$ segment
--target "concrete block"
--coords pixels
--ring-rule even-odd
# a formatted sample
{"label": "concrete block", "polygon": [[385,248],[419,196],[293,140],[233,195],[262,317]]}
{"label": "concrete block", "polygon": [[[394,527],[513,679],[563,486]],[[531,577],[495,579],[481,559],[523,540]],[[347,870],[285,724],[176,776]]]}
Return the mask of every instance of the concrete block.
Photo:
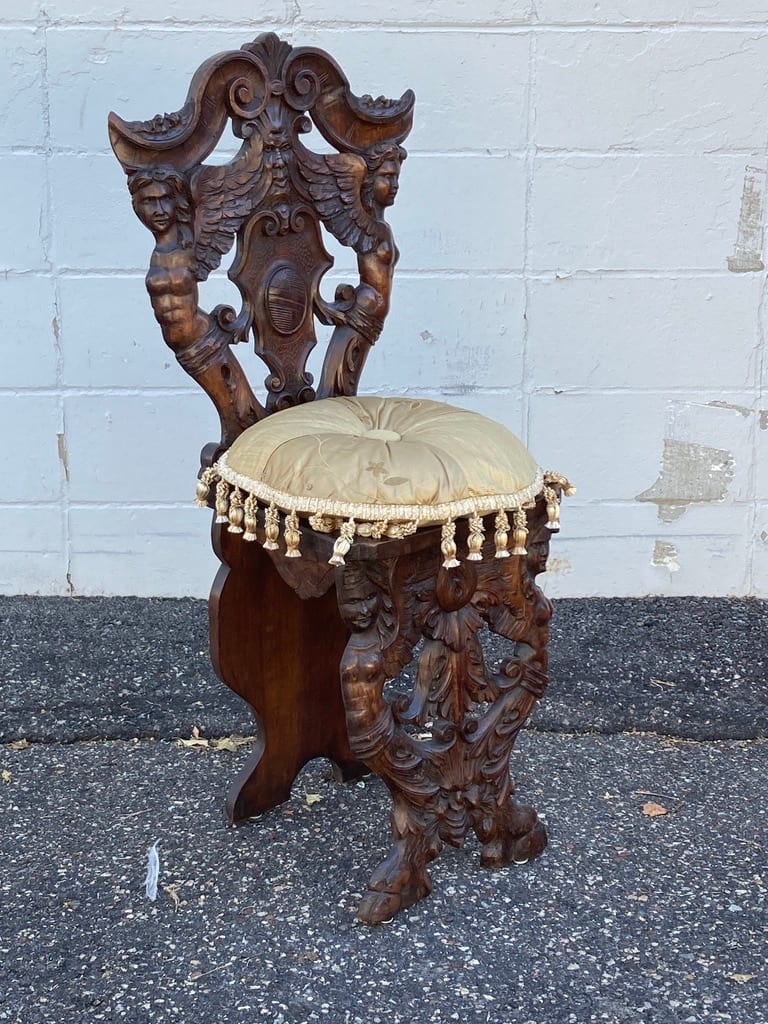
{"label": "concrete block", "polygon": [[64,535],[64,515],[60,506],[39,506],[21,507],[5,506],[0,513],[0,592],[4,595],[26,594],[33,595],[62,596],[69,592],[66,578],[67,566]]}
{"label": "concrete block", "polygon": [[46,172],[43,156],[33,155],[18,155],[2,154],[0,158],[0,195],[6,197],[0,207],[0,271],[7,270],[23,271],[47,269],[46,247],[49,228],[47,215]]}
{"label": "concrete block", "polygon": [[682,21],[700,24],[725,24],[737,22],[755,22],[761,25],[765,23],[765,6],[758,0],[728,0],[727,4],[720,0],[679,0],[673,6],[665,0],[644,0],[629,5],[619,0],[536,0],[536,23],[644,25],[650,23],[656,23],[674,26]]}
{"label": "concrete block", "polygon": [[234,22],[245,23],[249,26],[264,26],[264,31],[274,24],[284,22],[287,16],[285,0],[264,0],[256,6],[244,7],[240,0],[221,0],[213,12],[210,4],[202,0],[132,0],[129,6],[120,0],[46,0],[45,9],[52,21],[65,23],[96,22],[113,22],[117,27],[136,22],[176,24],[191,24],[208,21],[212,18],[221,23]]}
{"label": "concrete block", "polygon": [[408,151],[429,150],[444,152],[493,149],[524,149],[526,144],[529,40],[525,33],[438,33],[425,30],[416,32],[321,30],[296,31],[296,43],[322,47],[339,62],[355,92],[398,97],[409,87],[417,94],[413,128],[405,144]]}
{"label": "concrete block", "polygon": [[541,463],[570,477],[578,487],[581,500],[592,501],[634,500],[640,495],[670,521],[683,516],[693,503],[705,502],[749,501],[754,419],[748,404],[749,396],[731,396],[734,400],[721,407],[719,398],[696,394],[665,395],[657,393],[541,393],[530,396],[530,447]]}
{"label": "concrete block", "polygon": [[4,493],[6,499],[15,502],[55,501],[61,497],[67,456],[65,440],[63,436],[59,401],[58,397],[27,394],[1,393],[0,398],[0,436],[6,441],[0,452],[0,478],[6,482]]}
{"label": "concrete block", "polygon": [[43,56],[44,44],[42,32],[33,28],[0,28],[0,123],[2,130],[0,146],[27,147],[43,146],[45,139],[45,128],[43,82]]}
{"label": "concrete block", "polygon": [[30,23],[37,22],[40,16],[41,6],[41,0],[4,0],[3,11],[3,21],[8,22],[23,22]]}
{"label": "concrete block", "polygon": [[[545,32],[538,35],[536,49],[536,100],[535,139],[538,146],[556,149],[702,151],[731,148],[763,150],[765,145],[765,98],[768,87],[768,34],[695,30],[674,32],[649,30],[645,32]],[[574,116],[574,110],[590,111],[588,117]]]}
{"label": "concrete block", "polygon": [[535,386],[574,387],[595,389],[612,387],[673,389],[691,387],[711,390],[714,396],[721,388],[742,389],[755,387],[757,370],[755,357],[760,341],[758,314],[762,282],[757,275],[731,274],[718,277],[600,276],[536,279],[529,282],[528,333],[529,366]]}
{"label": "concrete block", "polygon": [[366,390],[388,389],[398,392],[412,386],[454,391],[463,388],[522,388],[522,339],[524,296],[522,280],[490,277],[460,278],[396,277],[392,309],[381,338],[369,356],[364,378]]}
{"label": "concrete block", "polygon": [[466,388],[458,389],[431,390],[406,392],[415,396],[443,402],[478,413],[504,425],[518,437],[522,436],[522,401],[518,391],[507,391]]}
{"label": "concrete block", "polygon": [[50,168],[54,206],[53,216],[55,260],[60,269],[128,269],[145,273],[154,245],[152,234],[138,221],[133,211],[123,172],[114,157],[100,154],[79,156],[59,155]]}
{"label": "concrete block", "polygon": [[676,524],[653,524],[646,509],[628,504],[582,505],[579,499],[570,499],[563,504],[561,532],[552,539],[547,573],[538,578],[547,595],[554,597],[598,596],[623,597],[652,595],[675,596],[694,594],[705,596],[743,596],[749,592],[747,569],[747,549],[751,511],[749,506],[698,506]]}
{"label": "concrete block", "polygon": [[758,504],[756,511],[756,527],[753,540],[753,553],[752,568],[751,591],[756,598],[768,599],[768,504]]}
{"label": "concrete block", "polygon": [[63,358],[62,380],[69,387],[146,388],[195,386],[193,381],[179,367],[172,353],[163,342],[159,326],[154,318],[142,277],[83,277],[61,278],[59,283]]}
{"label": "concrete block", "polygon": [[70,495],[73,502],[139,502],[160,503],[192,501],[199,464],[199,452],[207,442],[218,439],[220,432],[214,408],[203,392],[186,394],[158,394],[145,397],[129,394],[72,395],[65,398],[65,408],[70,470]]}
{"label": "concrete block", "polygon": [[400,269],[471,270],[520,270],[524,262],[524,237],[526,178],[524,158],[518,157],[431,157],[413,154],[404,166],[397,206],[393,208],[390,219],[401,254]]}
{"label": "concrete block", "polygon": [[[202,27],[193,32],[152,29],[129,29],[122,28],[52,29],[48,32],[48,50],[52,141],[56,147],[110,153],[107,129],[107,114],[111,109],[127,120],[148,120],[158,112],[178,110],[183,106],[192,76],[202,62],[217,52],[237,49],[259,32],[242,30],[213,31]],[[226,143],[233,152],[239,143],[227,130]]]}
{"label": "concrete block", "polygon": [[210,541],[211,513],[195,507],[151,508],[92,508],[75,506],[69,512],[71,539],[71,580],[76,594],[81,596],[122,595],[207,598],[219,563],[212,551]]}
{"label": "concrete block", "polygon": [[609,270],[722,270],[732,249],[738,223],[745,158],[738,156],[638,155],[624,154],[599,157],[573,156],[540,156],[535,165],[529,232],[532,269],[540,271]]}
{"label": "concrete block", "polygon": [[3,328],[3,355],[0,385],[4,388],[29,387],[52,387],[57,381],[57,352],[56,333],[59,328],[55,316],[53,279],[46,275],[20,277],[0,277],[0,322]]}
{"label": "concrete block", "polygon": [[425,0],[417,5],[407,0],[395,0],[384,8],[373,0],[361,0],[346,17],[340,15],[340,9],[336,0],[302,0],[299,18],[302,33],[318,23],[334,23],[346,20],[359,24],[370,23],[381,25],[392,23],[421,25],[427,27],[435,25],[488,25],[497,26],[526,24],[531,14],[531,0],[476,0]]}
{"label": "concrete block", "polygon": [[760,397],[756,413],[754,463],[755,476],[754,483],[754,496],[759,501],[768,501],[768,394],[763,393]]}

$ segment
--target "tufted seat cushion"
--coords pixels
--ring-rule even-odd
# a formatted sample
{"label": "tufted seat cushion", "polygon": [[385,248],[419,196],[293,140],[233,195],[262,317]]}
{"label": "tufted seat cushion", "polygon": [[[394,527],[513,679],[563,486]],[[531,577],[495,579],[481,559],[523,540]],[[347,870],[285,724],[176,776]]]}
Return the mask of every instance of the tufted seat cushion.
{"label": "tufted seat cushion", "polygon": [[244,431],[203,480],[203,489],[217,479],[217,514],[237,533],[244,519],[247,539],[256,539],[253,524],[259,502],[267,506],[267,547],[276,546],[277,509],[286,513],[286,554],[299,554],[289,534],[298,532],[298,515],[307,516],[313,529],[341,531],[335,556],[340,565],[355,533],[370,536],[403,536],[422,526],[443,522],[446,562],[453,565],[452,528],[457,517],[468,517],[475,534],[475,555],[482,545],[482,516],[494,512],[503,518],[496,526],[504,533],[505,510],[520,511],[545,488],[545,476],[520,440],[503,426],[478,414],[427,399],[363,397],[328,398],[278,412]]}

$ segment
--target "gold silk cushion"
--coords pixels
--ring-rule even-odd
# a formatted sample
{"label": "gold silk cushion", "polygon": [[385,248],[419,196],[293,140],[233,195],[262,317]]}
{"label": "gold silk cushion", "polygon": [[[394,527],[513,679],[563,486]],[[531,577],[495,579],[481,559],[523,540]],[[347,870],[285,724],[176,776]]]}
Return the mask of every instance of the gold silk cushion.
{"label": "gold silk cushion", "polygon": [[[496,528],[504,527],[505,510],[519,511],[534,500],[545,485],[544,475],[521,441],[503,426],[479,414],[427,399],[363,397],[328,398],[275,413],[246,430],[203,478],[203,498],[209,485],[217,479],[217,512],[220,521],[228,521],[237,533],[244,519],[247,539],[255,539],[254,522],[258,501],[266,506],[267,547],[277,547],[277,509],[288,513],[285,530],[288,555],[298,556],[298,514],[304,514],[314,529],[340,532],[335,561],[340,565],[355,533],[370,536],[403,536],[424,525],[444,523],[444,539],[450,541],[455,518],[468,517],[477,534],[478,518],[493,511],[504,518]],[[455,549],[448,542],[446,561],[453,564]]]}

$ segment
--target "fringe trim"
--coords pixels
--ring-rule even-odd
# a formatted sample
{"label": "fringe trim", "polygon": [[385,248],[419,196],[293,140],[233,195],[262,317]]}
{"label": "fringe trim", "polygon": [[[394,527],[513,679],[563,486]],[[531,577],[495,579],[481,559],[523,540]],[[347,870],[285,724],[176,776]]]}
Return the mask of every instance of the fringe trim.
{"label": "fringe trim", "polygon": [[[546,478],[540,470],[529,486],[513,493],[480,496],[434,505],[396,505],[353,503],[297,495],[277,490],[259,481],[253,480],[231,469],[226,462],[228,453],[224,453],[213,468],[218,478],[255,496],[264,504],[314,517],[352,518],[373,523],[385,520],[390,523],[418,522],[422,526],[475,515],[485,515],[503,508],[512,509],[522,506],[533,500],[541,493]],[[555,484],[555,473],[551,475]]]}
{"label": "fringe trim", "polygon": [[[286,557],[301,558],[299,513],[306,514],[311,529],[328,534],[339,530],[329,564],[343,566],[355,536],[403,538],[415,532],[421,527],[442,521],[441,546],[444,569],[459,566],[455,541],[456,519],[466,517],[469,521],[467,561],[481,561],[485,538],[483,516],[495,511],[495,559],[526,555],[527,525],[526,509],[534,506],[536,497],[541,494],[546,501],[548,529],[558,531],[561,495],[572,495],[576,490],[567,478],[554,472],[538,473],[531,486],[512,494],[476,497],[432,506],[357,504],[286,494],[235,472],[226,464],[226,452],[214,466],[205,470],[197,481],[196,505],[207,507],[212,484],[216,483],[215,494],[216,523],[228,524],[229,533],[242,533],[245,541],[257,541],[259,502],[267,506],[264,511],[265,550],[279,550],[280,510],[285,513],[283,536]],[[507,510],[513,511],[512,552],[508,550],[510,526]]]}

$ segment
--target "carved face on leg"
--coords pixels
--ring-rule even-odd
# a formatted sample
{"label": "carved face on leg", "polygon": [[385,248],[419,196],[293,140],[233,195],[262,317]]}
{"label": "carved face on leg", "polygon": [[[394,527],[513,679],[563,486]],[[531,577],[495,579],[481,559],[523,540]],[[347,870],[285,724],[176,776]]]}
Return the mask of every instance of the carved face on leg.
{"label": "carved face on leg", "polygon": [[364,632],[373,626],[378,616],[381,605],[381,597],[377,588],[367,577],[364,573],[347,570],[345,576],[343,593],[339,594],[339,607],[342,617],[347,625],[356,633]]}
{"label": "carved face on leg", "polygon": [[527,545],[526,570],[531,576],[535,576],[546,571],[551,532],[547,527],[541,527],[529,537]]}
{"label": "carved face on leg", "polygon": [[374,625],[381,605],[381,599],[377,590],[368,580],[363,580],[365,585],[353,592],[348,590],[344,595],[344,599],[339,601],[339,610],[344,621],[354,633],[364,633]]}

